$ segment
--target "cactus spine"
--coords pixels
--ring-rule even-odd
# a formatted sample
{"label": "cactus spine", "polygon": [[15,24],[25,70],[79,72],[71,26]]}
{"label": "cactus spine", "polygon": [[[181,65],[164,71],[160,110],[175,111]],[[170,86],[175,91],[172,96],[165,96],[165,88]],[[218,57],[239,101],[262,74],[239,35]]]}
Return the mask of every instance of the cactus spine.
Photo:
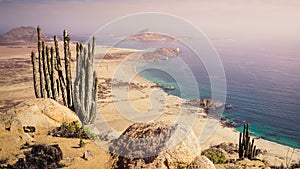
{"label": "cactus spine", "polygon": [[86,125],[91,124],[94,120],[96,116],[97,92],[97,88],[98,82],[95,71],[93,71],[93,61],[95,53],[95,37],[93,37],[92,48],[92,50],[89,42],[87,49],[81,44],[77,43],[76,50],[76,56],[77,60],[76,69],[76,76],[74,85],[74,103],[75,109],[78,115],[82,122]]}
{"label": "cactus spine", "polygon": [[256,157],[258,152],[255,145],[254,144],[254,137],[250,143],[249,125],[250,124],[245,124],[244,127],[243,133],[240,133],[239,138],[239,157],[240,159],[244,158],[253,159]]}

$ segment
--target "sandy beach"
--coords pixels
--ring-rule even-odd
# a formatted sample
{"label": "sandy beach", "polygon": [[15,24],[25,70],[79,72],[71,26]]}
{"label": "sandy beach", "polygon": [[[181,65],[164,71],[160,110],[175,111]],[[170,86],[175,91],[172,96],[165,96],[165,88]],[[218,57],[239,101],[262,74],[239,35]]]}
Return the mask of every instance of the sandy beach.
{"label": "sandy beach", "polygon": [[[127,127],[135,122],[168,121],[177,122],[179,121],[188,123],[201,142],[202,150],[221,143],[231,143],[238,144],[239,133],[232,128],[223,127],[220,122],[210,118],[205,113],[203,109],[185,105],[185,100],[175,96],[169,95],[162,90],[157,88],[151,88],[153,83],[136,74],[133,67],[134,63],[130,58],[135,56],[133,53],[124,58],[112,59],[102,59],[98,64],[97,75],[99,79],[99,83],[98,108],[99,112],[95,124],[101,134],[109,131],[113,131],[119,134],[123,132]],[[30,54],[31,50],[37,50],[34,48],[23,47],[19,48],[12,48],[0,46],[0,72],[2,79],[0,82],[0,113],[5,112],[24,100],[34,99],[34,95],[32,79],[32,66],[30,62]],[[256,144],[259,149],[266,150],[266,153],[259,155],[259,159],[266,161],[270,164],[279,166],[294,163],[300,161],[300,150],[289,147],[261,139],[256,139]],[[105,151],[105,147],[101,147],[89,140],[87,149],[93,149],[97,157],[91,161],[87,162],[79,158],[75,158],[75,161],[70,168],[84,166],[88,163],[91,166],[97,164],[105,168],[109,159],[109,154]],[[53,143],[55,142],[60,144],[67,157],[80,156],[83,150],[79,152],[70,148],[70,144],[78,144],[78,139],[69,139],[46,137],[41,136],[47,131],[40,131],[41,135],[35,137],[36,142]],[[11,143],[12,137],[9,133],[1,129],[0,144],[0,158],[11,157],[8,154],[20,153],[17,147],[23,143]],[[140,52],[127,49],[113,49],[110,53],[135,52]],[[107,50],[107,48],[97,47],[97,54]],[[131,83],[127,86],[117,82],[127,82]],[[76,62],[72,62],[72,68],[74,71]],[[104,127],[108,124],[109,128]]]}

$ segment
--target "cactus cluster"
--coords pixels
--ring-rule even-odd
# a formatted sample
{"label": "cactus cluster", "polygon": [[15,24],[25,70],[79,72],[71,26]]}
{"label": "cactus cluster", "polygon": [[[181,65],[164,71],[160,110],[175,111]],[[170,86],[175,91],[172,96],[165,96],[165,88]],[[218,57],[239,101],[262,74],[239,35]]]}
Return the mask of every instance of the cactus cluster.
{"label": "cactus cluster", "polygon": [[[84,125],[91,124],[94,120],[96,115],[97,93],[97,86],[98,84],[96,74],[93,68],[95,51],[95,37],[93,37],[93,42],[86,47],[84,47],[81,43],[77,43],[76,50],[76,57],[77,61],[76,66],[76,76],[74,84],[74,93],[72,87],[71,65],[70,61],[71,59],[70,44],[70,37],[65,29],[63,33],[64,51],[64,71],[61,62],[57,37],[54,35],[54,47],[48,47],[45,42],[41,40],[41,31],[39,27],[37,28],[38,38],[38,69],[37,66],[37,59],[34,52],[31,53],[31,56],[33,68],[34,91],[37,98],[51,98],[57,101],[60,99],[63,101],[64,105],[75,111]],[[61,98],[58,97],[61,92]]]}
{"label": "cactus cluster", "polygon": [[239,138],[239,158],[242,159],[244,158],[253,159],[257,156],[258,152],[258,150],[254,144],[254,138],[253,138],[251,143],[250,139],[249,128],[249,124],[245,124],[244,126],[243,133],[240,133]]}
{"label": "cactus cluster", "polygon": [[69,43],[70,39],[65,29],[64,34],[64,48],[65,58],[64,56],[65,62],[65,78],[64,75],[60,59],[58,43],[56,35],[54,37],[54,41],[55,47],[51,47],[47,46],[45,42],[41,38],[41,29],[37,26],[38,40],[38,69],[37,66],[37,59],[34,52],[31,53],[31,57],[33,68],[33,75],[35,96],[38,98],[51,98],[58,101],[59,97],[59,91],[61,91],[62,99],[64,104],[71,109],[73,109],[72,93],[71,70],[71,66],[70,61],[71,55],[69,47]]}
{"label": "cactus cluster", "polygon": [[96,72],[94,71],[93,67],[95,52],[95,37],[93,37],[92,48],[89,42],[87,48],[82,45],[81,43],[77,43],[76,48],[76,61],[77,59],[76,68],[76,76],[74,84],[74,103],[75,109],[80,119],[83,123],[87,125],[92,123],[95,119],[96,114],[97,94],[97,89],[98,81],[96,76]]}

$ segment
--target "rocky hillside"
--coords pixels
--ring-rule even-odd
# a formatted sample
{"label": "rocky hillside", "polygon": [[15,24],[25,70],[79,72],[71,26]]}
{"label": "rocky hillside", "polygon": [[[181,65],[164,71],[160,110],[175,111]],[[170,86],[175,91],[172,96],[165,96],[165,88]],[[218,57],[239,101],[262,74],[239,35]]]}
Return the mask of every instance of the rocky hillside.
{"label": "rocky hillside", "polygon": [[[37,43],[37,32],[35,27],[30,26],[24,27],[26,26],[22,26],[13,29],[2,35],[0,35],[0,45],[4,45],[2,46],[9,45],[13,45],[11,46],[18,45],[26,45],[34,43]],[[42,39],[46,40],[47,41],[51,39],[44,34],[42,34]]]}

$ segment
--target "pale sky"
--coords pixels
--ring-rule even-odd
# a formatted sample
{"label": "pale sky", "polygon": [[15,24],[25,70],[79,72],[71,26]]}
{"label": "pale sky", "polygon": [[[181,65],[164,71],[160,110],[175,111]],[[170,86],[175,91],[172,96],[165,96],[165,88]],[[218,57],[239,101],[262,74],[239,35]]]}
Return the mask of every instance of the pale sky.
{"label": "pale sky", "polygon": [[170,0],[161,2],[160,0],[132,0],[128,1],[122,0],[87,0],[83,1],[59,0],[52,1],[48,0],[41,1],[35,0],[0,0],[0,34],[4,33],[13,28],[19,26],[35,26],[40,25],[45,33],[60,34],[64,28],[68,29],[71,34],[75,34],[79,36],[86,35],[90,35],[102,26],[113,20],[117,19],[123,16],[141,12],[161,12],[166,13],[180,17],[191,23],[200,29],[212,39],[216,38],[220,38],[237,40],[241,39],[256,40],[263,40],[276,41],[281,40],[300,42],[300,1],[296,0],[233,0],[228,0],[224,1],[220,0],[214,1],[206,0],[202,1],[196,0],[187,0],[183,1],[179,0],[172,1]]}

